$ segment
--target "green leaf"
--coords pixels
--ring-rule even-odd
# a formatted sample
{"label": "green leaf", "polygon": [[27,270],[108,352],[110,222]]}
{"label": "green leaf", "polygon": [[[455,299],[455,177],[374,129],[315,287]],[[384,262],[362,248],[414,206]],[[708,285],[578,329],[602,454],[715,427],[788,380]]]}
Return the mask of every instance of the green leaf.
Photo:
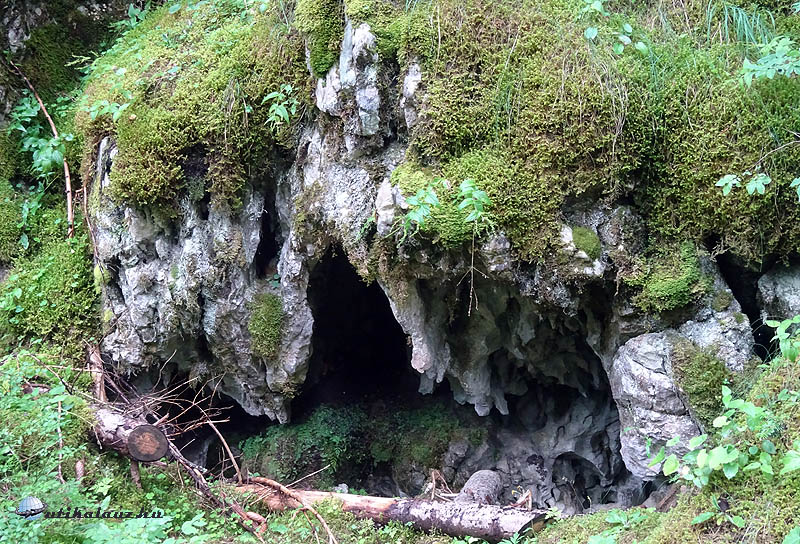
{"label": "green leaf", "polygon": [[621,43],[617,42],[612,46],[612,50],[618,55],[622,54],[624,50],[624,45]]}
{"label": "green leaf", "polygon": [[697,448],[703,444],[709,436],[706,434],[694,437],[690,440],[688,445],[689,449],[693,450]]}
{"label": "green leaf", "polygon": [[168,10],[170,14],[174,14],[178,12],[182,7],[182,3],[177,3],[171,5]]}
{"label": "green leaf", "polygon": [[626,22],[623,26],[623,29],[625,33],[630,34],[633,32],[633,29],[631,25],[627,23]]}
{"label": "green leaf", "polygon": [[783,465],[784,465],[780,472],[780,475],[784,475],[797,470],[800,470],[800,453],[794,450],[789,450],[782,459]]}
{"label": "green leaf", "polygon": [[776,453],[776,448],[774,444],[770,441],[765,439],[762,443],[762,449],[767,453],[773,455]]}
{"label": "green leaf", "polygon": [[588,40],[593,40],[597,37],[598,33],[598,29],[595,27],[587,27],[584,32],[584,37]]}
{"label": "green leaf", "polygon": [[720,417],[715,418],[712,423],[713,427],[718,428],[724,427],[727,423],[729,419],[725,416],[718,416]]}
{"label": "green leaf", "polygon": [[800,544],[800,526],[799,526],[792,529],[785,537],[782,542],[782,544]]}
{"label": "green leaf", "polygon": [[691,523],[693,525],[698,525],[704,523],[715,516],[714,512],[703,512],[694,518]]}
{"label": "green leaf", "polygon": [[666,459],[662,468],[663,473],[666,477],[677,472],[679,468],[679,462],[677,457],[674,453]]}
{"label": "green leaf", "polygon": [[642,42],[641,41],[637,41],[634,46],[636,50],[643,54],[647,54],[649,50],[647,46]]}
{"label": "green leaf", "polygon": [[724,465],[723,466],[723,472],[727,479],[731,479],[735,477],[738,473],[739,469],[739,463],[729,463]]}
{"label": "green leaf", "polygon": [[746,523],[744,519],[740,516],[728,516],[728,521],[729,521],[734,525],[740,529],[745,527]]}
{"label": "green leaf", "polygon": [[680,440],[680,436],[676,436],[666,442],[666,447],[668,448],[673,447],[678,444]]}

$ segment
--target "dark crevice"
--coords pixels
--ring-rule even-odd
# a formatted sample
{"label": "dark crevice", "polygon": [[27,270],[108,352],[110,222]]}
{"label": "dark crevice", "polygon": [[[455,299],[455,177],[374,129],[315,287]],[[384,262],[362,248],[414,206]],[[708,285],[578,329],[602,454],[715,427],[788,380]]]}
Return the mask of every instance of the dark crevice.
{"label": "dark crevice", "polygon": [[745,266],[734,256],[729,253],[725,253],[717,256],[717,262],[721,275],[750,321],[755,343],[755,353],[763,360],[769,356],[771,339],[774,331],[761,322],[761,309],[758,303],[757,295],[758,289],[758,280],[764,272],[754,270]]}
{"label": "dark crevice", "polygon": [[342,252],[329,252],[311,273],[308,291],[309,300],[314,318],[314,325],[311,360],[303,392],[293,403],[293,413],[306,412],[321,404],[351,404],[379,398],[386,400],[399,397],[418,397],[419,376],[410,366],[410,349],[403,331],[393,316],[388,300],[377,283],[365,284]]}
{"label": "dark crevice", "polygon": [[260,219],[260,236],[254,262],[256,277],[260,279],[270,277],[277,272],[277,266],[281,245],[281,237],[279,220],[275,204],[276,196],[274,187],[270,186],[266,191],[265,200]]}

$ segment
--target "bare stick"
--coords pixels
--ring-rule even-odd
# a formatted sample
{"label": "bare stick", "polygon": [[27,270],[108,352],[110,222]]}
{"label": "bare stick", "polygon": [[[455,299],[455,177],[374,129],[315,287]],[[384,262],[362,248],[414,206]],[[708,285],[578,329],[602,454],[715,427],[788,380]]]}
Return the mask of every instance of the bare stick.
{"label": "bare stick", "polygon": [[[67,237],[71,239],[74,235],[74,220],[73,195],[70,172],[66,156],[63,157],[63,166],[65,178],[65,188],[67,203],[67,216],[68,230]],[[55,124],[38,93],[30,81],[16,64],[9,59],[8,61],[14,70],[24,81],[33,94],[50,126],[54,138],[59,138],[59,134]]]}
{"label": "bare stick", "polygon": [[227,442],[222,435],[214,423],[209,420],[208,419],[207,423],[212,429],[219,438],[235,469],[236,470],[238,482],[241,484],[243,481],[241,470]]}
{"label": "bare stick", "polygon": [[62,467],[63,451],[64,444],[63,441],[63,437],[61,429],[61,424],[62,404],[60,400],[57,406],[58,412],[57,429],[59,441],[58,466],[58,478],[61,483],[65,483]]}
{"label": "bare stick", "polygon": [[141,480],[138,461],[134,459],[131,459],[130,467],[130,471],[131,477],[134,483],[138,489],[142,490]]}
{"label": "bare stick", "polygon": [[302,505],[303,508],[310,512],[316,517],[323,527],[328,535],[329,539],[329,544],[338,544],[336,538],[325,520],[305,499],[302,495],[288,488],[277,482],[267,478],[259,477],[251,477],[250,480],[256,483],[270,487],[293,499]]}

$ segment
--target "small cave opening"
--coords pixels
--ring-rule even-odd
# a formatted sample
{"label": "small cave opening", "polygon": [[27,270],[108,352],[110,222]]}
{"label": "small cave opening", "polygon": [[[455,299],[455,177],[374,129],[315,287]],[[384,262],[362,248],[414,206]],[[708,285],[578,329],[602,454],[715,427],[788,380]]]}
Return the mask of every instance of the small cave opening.
{"label": "small cave opening", "polygon": [[292,408],[293,417],[307,412],[320,404],[351,404],[378,399],[407,398],[418,398],[419,376],[410,365],[411,348],[404,332],[392,313],[389,301],[377,282],[366,284],[340,249],[328,253],[313,270],[309,280],[308,297],[314,319],[312,353],[304,389],[294,402]]}
{"label": "small cave opening", "polygon": [[260,236],[254,260],[254,266],[257,278],[262,279],[267,278],[272,279],[277,272],[277,264],[281,247],[280,240],[280,227],[277,212],[275,208],[275,198],[274,189],[266,191],[265,203],[262,209],[260,220]]}
{"label": "small cave opening", "polygon": [[[741,307],[744,314],[748,317],[753,333],[756,355],[763,360],[767,359],[774,348],[771,344],[773,330],[765,325],[762,321],[757,295],[758,291],[758,281],[763,273],[746,266],[738,259],[729,253],[723,253],[717,256],[717,263],[719,267],[720,273]],[[765,263],[764,270],[770,269],[772,263]]]}

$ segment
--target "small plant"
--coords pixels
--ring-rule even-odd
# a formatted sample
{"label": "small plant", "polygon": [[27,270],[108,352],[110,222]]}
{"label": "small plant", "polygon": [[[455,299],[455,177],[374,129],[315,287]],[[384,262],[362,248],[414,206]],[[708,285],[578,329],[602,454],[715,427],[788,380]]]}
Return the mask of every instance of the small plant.
{"label": "small plant", "polygon": [[760,48],[761,57],[755,62],[745,59],[741,73],[741,79],[748,87],[752,85],[753,80],[762,78],[773,79],[777,74],[789,77],[800,75],[800,53],[793,40],[785,36],[777,36]]}
{"label": "small plant", "polygon": [[275,130],[284,124],[289,124],[290,118],[296,115],[300,103],[292,95],[294,91],[292,86],[288,84],[282,84],[279,91],[274,91],[266,95],[262,100],[261,104],[263,105],[270,101],[269,116],[267,122],[272,125],[273,129]]}
{"label": "small plant", "polygon": [[111,25],[114,30],[125,32],[135,28],[145,17],[150,10],[151,5],[149,1],[148,1],[143,8],[139,8],[135,5],[133,3],[129,4],[127,12],[127,18],[120,21],[115,22]]}
{"label": "small plant", "polygon": [[631,528],[647,519],[648,513],[640,510],[623,511],[621,510],[611,510],[606,517],[605,521],[613,526],[601,533],[590,537],[587,544],[616,544],[618,535],[623,531]]}
{"label": "small plant", "polygon": [[795,325],[800,324],[800,315],[797,315],[792,318],[781,321],[771,320],[767,320],[766,323],[769,327],[777,329],[772,340],[778,340],[780,350],[783,357],[792,363],[796,363],[800,354],[800,338],[795,334],[791,334],[790,329]]}
{"label": "small plant", "polygon": [[416,234],[425,225],[426,221],[430,218],[433,208],[439,206],[439,201],[432,184],[425,188],[418,190],[415,195],[411,196],[406,199],[409,209],[403,218],[401,238],[397,244],[402,244],[408,237]]}
{"label": "small plant", "polygon": [[10,124],[6,130],[20,132],[22,152],[32,154],[31,172],[37,177],[44,178],[58,171],[63,165],[66,152],[65,143],[73,141],[73,135],[68,133],[53,137],[49,134],[39,119],[41,108],[33,95],[28,92],[20,100],[10,114]]}
{"label": "small plant", "polygon": [[693,525],[701,525],[713,519],[718,526],[726,522],[728,522],[740,529],[745,527],[746,523],[742,517],[737,515],[732,515],[728,513],[727,508],[723,508],[716,497],[712,496],[712,501],[716,509],[716,512],[703,512],[694,518],[691,523]]}

